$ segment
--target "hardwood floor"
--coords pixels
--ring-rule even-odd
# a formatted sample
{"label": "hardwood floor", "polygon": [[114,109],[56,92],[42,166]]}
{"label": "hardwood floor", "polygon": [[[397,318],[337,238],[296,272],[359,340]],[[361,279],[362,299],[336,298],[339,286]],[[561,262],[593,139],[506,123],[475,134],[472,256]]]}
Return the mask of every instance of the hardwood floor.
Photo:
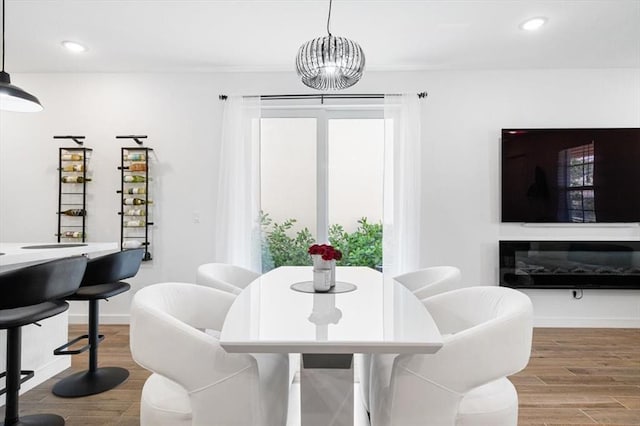
{"label": "hardwood floor", "polygon": [[520,404],[519,425],[530,426],[591,425],[595,424],[618,425],[640,425],[640,329],[569,329],[539,328],[534,330],[534,340],[531,359],[526,369],[511,378],[518,391]]}
{"label": "hardwood floor", "polygon": [[[132,360],[129,349],[129,327],[125,325],[100,325],[100,333],[105,335],[105,339],[100,346],[99,353],[99,366],[117,366],[125,368],[131,372],[129,378],[125,383],[114,389],[97,395],[79,398],[59,398],[50,393],[53,386],[58,380],[75,372],[85,370],[88,365],[88,352],[72,357],[72,367],[43,383],[20,397],[20,415],[43,413],[55,413],[65,418],[67,426],[132,426],[139,425],[139,403],[142,386],[150,373],[140,367]],[[85,325],[71,325],[69,329],[70,338],[87,333]],[[4,418],[4,406],[0,410],[2,416],[0,420]],[[23,364],[23,368],[29,367]]]}
{"label": "hardwood floor", "polygon": [[[604,425],[640,426],[640,329],[577,329],[537,328],[534,332],[534,341],[531,360],[527,368],[511,378],[518,391],[520,402],[519,426]],[[142,386],[149,373],[135,364],[129,355],[128,326],[104,325],[100,330],[107,337],[100,348],[100,365],[123,366],[131,372],[129,380],[114,390],[85,398],[63,399],[51,395],[51,389],[58,379],[87,367],[87,357],[85,353],[72,358],[72,368],[47,381],[21,397],[21,413],[27,414],[49,412],[65,416],[67,426],[127,426],[139,424],[139,399]],[[84,326],[71,325],[70,336],[84,334]],[[4,409],[0,407],[0,414],[4,417]]]}

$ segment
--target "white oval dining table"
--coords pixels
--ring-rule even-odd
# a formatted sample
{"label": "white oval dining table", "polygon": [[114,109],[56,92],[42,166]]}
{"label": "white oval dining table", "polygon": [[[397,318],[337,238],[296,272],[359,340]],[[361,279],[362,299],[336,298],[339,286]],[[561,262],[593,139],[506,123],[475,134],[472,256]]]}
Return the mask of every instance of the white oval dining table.
{"label": "white oval dining table", "polygon": [[356,285],[356,290],[343,293],[305,293],[291,289],[292,284],[312,280],[312,267],[280,267],[268,272],[255,280],[239,294],[227,314],[220,336],[220,344],[228,352],[257,353],[302,353],[300,371],[302,426],[353,426],[353,353],[434,353],[442,347],[442,337],[429,313],[421,302],[406,288],[378,271],[365,267],[337,267],[336,281]]}

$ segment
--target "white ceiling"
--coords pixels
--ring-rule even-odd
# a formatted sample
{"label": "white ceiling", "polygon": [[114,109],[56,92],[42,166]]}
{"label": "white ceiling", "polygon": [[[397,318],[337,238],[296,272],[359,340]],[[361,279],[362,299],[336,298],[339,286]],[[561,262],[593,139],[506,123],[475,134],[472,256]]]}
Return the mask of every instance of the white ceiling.
{"label": "white ceiling", "polygon": [[[294,58],[299,46],[309,39],[325,35],[328,0],[247,0],[225,1],[203,0],[6,0],[6,69],[10,72],[160,72],[183,71],[279,71],[294,69]],[[369,70],[640,67],[640,0],[339,0],[334,0],[331,30],[334,35],[346,36],[360,43],[364,50]],[[517,27],[525,19],[541,15],[549,18],[548,24],[540,31],[533,33],[524,32]],[[90,50],[82,55],[71,55],[60,46],[61,40],[74,40],[86,44]]]}

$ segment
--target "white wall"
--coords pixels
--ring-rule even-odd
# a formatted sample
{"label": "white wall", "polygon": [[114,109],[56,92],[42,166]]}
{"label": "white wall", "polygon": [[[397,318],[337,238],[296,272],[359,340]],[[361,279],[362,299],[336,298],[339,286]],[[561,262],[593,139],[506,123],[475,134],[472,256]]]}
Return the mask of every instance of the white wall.
{"label": "white wall", "polygon": [[[58,143],[51,136],[70,133],[88,136],[86,146],[94,148],[92,196],[89,202],[89,228],[92,241],[114,241],[119,238],[117,169],[120,142],[114,139],[115,134],[149,134],[148,146],[155,148],[159,162],[154,258],[132,282],[134,289],[159,281],[193,281],[197,265],[211,260],[216,183],[217,146],[223,105],[217,94],[273,94],[306,92],[293,73],[229,74],[16,74],[13,82],[39,96],[46,110],[37,114],[0,113],[0,241],[53,241],[56,224],[56,159]],[[617,70],[575,70],[367,73],[353,92],[430,92],[424,103],[423,201],[424,199],[422,265],[452,264],[461,267],[464,280],[471,284],[497,284],[497,241],[502,238],[640,239],[640,228],[574,227],[534,228],[499,224],[499,135],[502,127],[640,127],[640,73],[639,69]],[[640,326],[640,291],[590,291],[579,301],[572,300],[569,290],[531,292],[538,324],[577,326]],[[125,321],[132,292],[114,298],[102,307],[104,321]],[[71,316],[86,313],[86,306],[73,306]],[[201,219],[194,224],[194,211]]]}
{"label": "white wall", "polygon": [[[70,144],[53,140],[52,135],[86,135],[85,145],[94,149],[91,165],[93,176],[88,203],[88,241],[119,241],[119,173],[118,169],[121,141],[114,139],[117,134],[149,134],[148,145],[157,152],[156,186],[160,192],[151,196],[155,203],[154,219],[157,224],[154,234],[153,261],[144,264],[138,276],[130,281],[134,290],[148,284],[163,281],[194,281],[196,265],[209,261],[212,255],[213,219],[215,184],[216,145],[222,105],[218,100],[220,89],[209,75],[72,75],[52,74],[13,77],[15,82],[38,96],[46,110],[36,114],[1,113],[0,118],[0,241],[55,241],[57,201],[57,149]],[[106,321],[127,321],[131,292],[113,298],[99,307]],[[86,304],[76,303],[70,310],[70,321],[77,314],[86,315]],[[200,223],[193,223],[193,212],[200,212]]]}
{"label": "white wall", "polygon": [[[423,159],[425,190],[424,240],[423,261],[429,264],[460,264],[465,282],[483,284],[495,284],[498,276],[498,239],[640,239],[640,227],[614,228],[599,226],[579,228],[569,226],[530,228],[514,224],[499,224],[500,188],[499,140],[501,128],[536,127],[638,127],[640,123],[640,73],[636,70],[557,70],[509,72],[442,73],[429,78],[426,88],[429,92],[424,128],[426,152]],[[570,290],[526,291],[533,299],[537,325],[596,326],[640,326],[640,291],[587,291],[581,300],[572,300]]]}

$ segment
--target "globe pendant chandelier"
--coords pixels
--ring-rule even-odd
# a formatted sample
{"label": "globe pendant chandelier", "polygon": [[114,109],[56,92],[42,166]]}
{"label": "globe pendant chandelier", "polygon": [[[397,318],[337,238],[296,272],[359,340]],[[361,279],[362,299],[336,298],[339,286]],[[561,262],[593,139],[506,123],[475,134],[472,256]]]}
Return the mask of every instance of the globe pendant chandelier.
{"label": "globe pendant chandelier", "polygon": [[355,42],[346,38],[332,35],[330,31],[330,24],[332,0],[330,0],[327,24],[327,36],[316,38],[305,43],[299,48],[296,60],[296,70],[302,81],[306,86],[320,90],[338,90],[350,87],[357,83],[362,76],[365,65],[365,56],[361,47]]}
{"label": "globe pendant chandelier", "polygon": [[10,75],[4,71],[5,55],[5,0],[2,0],[2,68],[0,72],[0,109],[9,111],[22,112],[34,112],[41,111],[43,108],[36,97],[16,86],[11,84]]}

